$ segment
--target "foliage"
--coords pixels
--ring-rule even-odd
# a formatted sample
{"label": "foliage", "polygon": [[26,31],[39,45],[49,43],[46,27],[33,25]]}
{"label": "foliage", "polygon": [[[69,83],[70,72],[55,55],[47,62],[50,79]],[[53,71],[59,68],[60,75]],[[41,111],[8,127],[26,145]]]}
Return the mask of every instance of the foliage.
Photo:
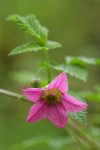
{"label": "foliage", "polygon": [[45,50],[54,49],[61,46],[62,45],[57,42],[51,41],[47,41],[46,45],[44,46],[37,43],[31,43],[31,42],[17,47],[11,51],[9,55],[21,54],[22,53],[34,51],[38,51]]}
{"label": "foliage", "polygon": [[52,68],[59,71],[63,71],[69,74],[70,75],[80,79],[84,81],[86,81],[87,76],[87,72],[85,68],[78,65],[76,65],[68,64],[70,65],[64,64],[60,65],[50,65],[51,67]]}
{"label": "foliage", "polygon": [[[86,125],[87,117],[87,109],[84,110],[80,112],[74,113],[71,112],[67,114],[73,119],[84,125]],[[71,89],[70,88],[68,93],[72,95],[81,101],[84,101],[84,96],[83,96],[78,92],[75,91]]]}
{"label": "foliage", "polygon": [[[30,35],[33,39],[29,42],[25,44],[23,44],[15,48],[11,51],[9,55],[13,55],[20,54],[33,51],[33,52],[40,51],[44,53],[46,57],[46,59],[41,62],[39,68],[40,69],[45,70],[47,73],[48,82],[46,79],[42,78],[40,82],[40,87],[46,85],[51,79],[51,73],[52,69],[53,69],[60,72],[63,71],[70,75],[71,77],[75,77],[84,81],[86,81],[86,80],[89,75],[88,76],[87,66],[90,65],[95,65],[95,67],[100,64],[100,59],[98,58],[88,58],[84,56],[76,56],[78,57],[70,56],[65,56],[65,61],[63,64],[51,63],[53,61],[49,60],[48,53],[49,50],[61,47],[61,43],[48,40],[48,29],[40,24],[40,23],[35,16],[36,15],[30,15],[26,16],[12,15],[7,18],[7,20],[15,21],[20,27],[21,29]],[[53,127],[49,128],[48,127],[49,126],[47,123],[47,130],[45,129],[44,128],[45,124],[41,125],[41,130],[37,131],[38,130],[37,123],[34,127],[30,125],[26,125],[26,129],[25,131],[29,131],[30,128],[31,132],[28,134],[30,137],[30,134],[36,138],[29,139],[22,142],[19,136],[18,137],[18,141],[20,141],[19,143],[11,147],[11,149],[26,149],[30,150],[34,148],[35,149],[62,149],[60,150],[66,149],[66,147],[69,149],[74,149],[70,146],[74,144],[74,148],[78,144],[80,150],[83,144],[84,150],[85,149],[88,149],[85,143],[85,139],[82,133],[82,136],[80,130],[80,129],[76,134],[75,136],[74,129],[70,127],[71,132],[70,136],[72,134],[73,138],[67,137],[67,134],[65,132],[65,128],[64,130],[63,137],[66,134],[66,138],[60,138],[54,137],[50,138],[46,137],[37,137],[41,134],[42,135],[42,129],[44,133],[46,131],[44,130],[52,132],[51,131]],[[9,74],[9,79],[14,81],[16,87],[17,83],[19,87],[19,85],[25,84],[26,87],[30,82],[30,81],[33,77],[37,77],[38,76],[34,76],[34,72],[30,72],[30,70],[26,71],[15,71],[10,73],[12,74]],[[84,91],[76,92],[72,90],[69,91],[70,94],[74,96],[78,99],[80,100],[93,101],[100,102],[100,86],[96,86],[96,91]],[[69,117],[75,120],[84,125],[86,125],[87,117],[87,110],[77,113],[68,113]],[[91,139],[97,138],[98,140],[100,136],[98,130],[91,129],[89,125],[88,131],[89,130],[87,134],[93,138]],[[90,120],[96,120],[95,121],[96,126],[98,126],[97,121],[98,119],[99,121],[99,115],[95,114],[95,116],[91,115],[93,119],[89,119],[88,123]],[[20,123],[16,126],[20,128],[20,133],[24,133],[24,128],[22,122],[22,128],[20,127]],[[17,111],[15,107],[13,108],[15,109],[10,111],[15,111],[17,112],[16,114],[21,117],[20,112],[21,111],[19,108],[19,115]],[[36,128],[36,135],[32,134],[32,132],[31,131],[35,130]],[[20,98],[20,105],[21,103],[21,99],[24,99],[23,94]],[[78,140],[77,144],[72,139]],[[27,108],[22,106],[24,111]],[[9,119],[11,118],[12,114],[12,112],[11,113],[10,118],[7,116]],[[15,132],[15,136],[17,133],[17,128]],[[6,111],[5,114],[9,115]],[[5,129],[8,130],[9,126]],[[43,76],[44,74],[46,72],[43,72]],[[13,126],[11,127],[13,131]],[[82,132],[84,127],[82,127]],[[13,123],[13,120],[10,120]],[[57,135],[58,136],[62,137],[60,136],[62,135]],[[91,144],[88,145],[91,147]],[[39,132],[38,134],[37,136],[37,132]],[[86,129],[85,134],[87,131]],[[22,137],[26,138],[25,136]],[[48,134],[47,131],[46,134]],[[11,143],[13,143],[12,140]],[[2,117],[1,120],[2,122]],[[80,131],[80,136],[79,134]]]}
{"label": "foliage", "polygon": [[93,65],[100,64],[100,59],[98,58],[88,58],[84,56],[77,57],[67,56],[66,58],[66,62],[68,62],[70,64],[83,65],[88,64]]}
{"label": "foliage", "polygon": [[13,21],[17,22],[17,23],[21,28],[24,31],[28,33],[33,36],[34,36],[35,40],[36,39],[35,43],[31,42],[17,47],[13,50],[11,52],[9,55],[21,54],[21,53],[33,51],[45,50],[54,49],[58,47],[61,47],[61,44],[57,42],[52,41],[48,41],[48,30],[47,28],[42,26],[39,22],[34,15],[30,14],[32,15],[29,15],[25,17],[17,15],[11,15],[6,19],[9,20]]}
{"label": "foliage", "polygon": [[66,57],[65,58],[65,62],[66,60],[65,64],[60,65],[56,64],[52,64],[50,65],[51,67],[52,68],[59,71],[63,71],[69,74],[70,75],[82,80],[85,81],[87,80],[87,76],[88,76],[87,70],[85,66],[85,65],[89,64],[90,65],[99,65],[100,63],[100,59],[83,57],[84,56],[76,57],[68,56]]}
{"label": "foliage", "polygon": [[[51,64],[49,61],[49,59],[47,51],[51,49],[55,49],[56,48],[61,47],[61,44],[57,42],[51,41],[48,40],[48,29],[40,24],[40,23],[35,16],[31,14],[32,15],[25,16],[25,17],[17,15],[12,15],[7,18],[7,20],[15,21],[20,26],[22,30],[28,33],[36,39],[36,41],[27,43],[27,44],[22,45],[17,47],[11,51],[9,55],[21,54],[22,53],[34,51],[43,51],[46,55],[46,61],[45,61],[40,64],[40,68],[41,67],[47,71],[48,76],[48,80],[49,82],[51,78],[50,69],[51,68],[52,68],[59,71],[63,71],[67,73],[72,76],[76,76],[75,77],[80,79],[84,81],[86,81],[88,73],[85,67],[85,65],[90,64],[88,65],[93,65],[100,64],[100,60],[95,58],[87,58],[83,56],[78,57],[74,57],[70,56],[65,57],[65,63],[61,65],[55,64]],[[83,124],[86,124],[86,110],[83,111],[78,113],[69,113],[69,116]],[[88,92],[88,97],[90,96]]]}
{"label": "foliage", "polygon": [[68,115],[72,118],[81,123],[84,125],[86,125],[87,111],[85,110],[82,111],[77,113],[73,113],[69,112]]}
{"label": "foliage", "polygon": [[11,15],[6,19],[9,20],[16,21],[17,23],[21,28],[23,30],[36,38],[40,43],[41,44],[45,45],[45,44],[47,41],[48,36],[48,32],[47,28],[46,28],[41,25],[40,24],[39,22],[34,15],[30,14],[32,15],[29,15],[25,17],[17,15]]}

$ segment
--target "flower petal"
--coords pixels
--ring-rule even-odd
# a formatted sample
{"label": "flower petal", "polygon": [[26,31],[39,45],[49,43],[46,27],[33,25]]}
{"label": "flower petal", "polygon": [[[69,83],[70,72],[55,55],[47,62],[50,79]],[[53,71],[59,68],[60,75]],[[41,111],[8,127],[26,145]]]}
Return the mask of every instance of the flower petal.
{"label": "flower petal", "polygon": [[47,117],[46,108],[46,106],[44,102],[42,101],[40,101],[38,102],[31,107],[29,113],[29,114],[26,120],[28,122],[35,122],[43,119]]}
{"label": "flower petal", "polygon": [[40,100],[42,92],[42,89],[38,88],[30,88],[23,90],[23,93],[28,100],[32,102],[36,102]]}
{"label": "flower petal", "polygon": [[65,126],[66,122],[66,115],[63,114],[61,110],[60,112],[59,105],[58,107],[56,103],[55,105],[51,105],[49,108],[48,118],[55,126],[59,128],[63,128]]}
{"label": "flower petal", "polygon": [[85,109],[88,105],[85,103],[79,100],[78,100],[74,97],[70,95],[64,94],[63,93],[62,99],[62,103],[66,108],[67,112],[79,112]]}
{"label": "flower petal", "polygon": [[67,78],[65,73],[63,72],[52,81],[51,82],[48,87],[48,89],[57,88],[63,93],[66,93],[68,90],[68,82],[66,82]]}

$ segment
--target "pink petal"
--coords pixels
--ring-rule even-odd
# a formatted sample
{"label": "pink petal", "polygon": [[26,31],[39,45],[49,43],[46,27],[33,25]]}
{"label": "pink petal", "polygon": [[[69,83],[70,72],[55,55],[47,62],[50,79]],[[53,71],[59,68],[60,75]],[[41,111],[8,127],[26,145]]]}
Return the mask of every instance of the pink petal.
{"label": "pink petal", "polygon": [[42,92],[42,89],[36,88],[30,88],[23,90],[23,93],[28,100],[32,102],[36,102],[40,100]]}
{"label": "pink petal", "polygon": [[59,128],[63,128],[65,126],[66,122],[66,115],[62,113],[65,113],[61,111],[60,112],[59,105],[58,107],[56,103],[55,105],[51,105],[49,108],[49,111],[48,118],[55,126]]}
{"label": "pink petal", "polygon": [[44,102],[42,101],[40,101],[38,102],[31,107],[29,113],[29,114],[26,120],[28,122],[35,122],[43,119],[47,117],[46,108],[46,106]]}
{"label": "pink petal", "polygon": [[61,103],[60,103],[56,105],[61,114],[63,114],[65,117],[67,114],[67,110],[65,106]]}
{"label": "pink petal", "polygon": [[65,73],[63,72],[52,81],[51,82],[48,87],[48,89],[57,88],[63,93],[66,93],[68,90],[68,82],[66,82],[67,78]]}
{"label": "pink petal", "polygon": [[63,93],[62,99],[62,103],[66,108],[67,112],[79,112],[85,109],[88,105],[85,103],[79,100],[78,100],[74,97],[70,95],[64,94]]}

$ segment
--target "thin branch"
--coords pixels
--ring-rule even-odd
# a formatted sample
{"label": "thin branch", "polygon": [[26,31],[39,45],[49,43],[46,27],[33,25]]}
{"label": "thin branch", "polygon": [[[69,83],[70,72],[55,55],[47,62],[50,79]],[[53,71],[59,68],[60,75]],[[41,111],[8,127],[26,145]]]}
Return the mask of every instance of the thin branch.
{"label": "thin branch", "polygon": [[31,103],[29,100],[28,102],[26,98],[25,100],[25,97],[23,95],[15,93],[16,92],[12,92],[4,89],[0,89],[0,94],[4,95],[15,98],[19,99],[23,101]]}
{"label": "thin branch", "polygon": [[[68,127],[64,129],[66,130],[70,133],[71,130],[73,132],[82,139],[82,141],[86,142],[89,146],[90,146],[91,150],[93,149],[94,150],[94,148],[97,150],[99,150],[99,148],[97,144],[98,143],[95,143],[93,139],[92,139],[86,134],[81,130],[80,130],[78,125],[76,124],[71,120],[69,120],[69,124],[70,128]],[[26,99],[25,98],[25,97],[20,94],[17,94],[17,93],[2,89],[0,89],[0,94],[15,98],[20,99],[23,101],[31,103],[31,102]]]}
{"label": "thin branch", "polygon": [[[81,141],[82,139],[82,143],[84,147],[86,142],[88,144],[88,148],[89,146],[91,150],[95,150],[93,149],[99,150],[100,148],[98,144],[88,135],[82,130],[81,129],[80,127],[79,129],[79,125],[71,119],[69,119],[69,126],[64,129],[67,130],[72,137],[74,132],[74,136],[78,136]],[[76,139],[77,141],[77,138]],[[78,142],[79,144],[79,141]]]}
{"label": "thin branch", "polygon": [[9,90],[0,89],[0,93],[4,95],[7,95],[11,97],[20,98],[21,95],[13,92],[7,91]]}

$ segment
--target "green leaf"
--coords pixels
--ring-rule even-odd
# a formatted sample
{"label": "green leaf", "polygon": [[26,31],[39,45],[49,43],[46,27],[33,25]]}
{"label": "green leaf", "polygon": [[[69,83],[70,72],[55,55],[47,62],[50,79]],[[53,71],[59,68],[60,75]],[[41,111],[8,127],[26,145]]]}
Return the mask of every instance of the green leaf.
{"label": "green leaf", "polygon": [[86,69],[82,66],[76,65],[72,65],[68,64],[70,65],[51,65],[51,69],[52,68],[59,71],[63,71],[67,73],[72,76],[76,76],[75,77],[80,79],[84,81],[86,81],[87,77],[87,74],[88,76]]}
{"label": "green leaf", "polygon": [[10,52],[9,55],[12,55],[19,54],[31,51],[38,51],[43,49],[43,47],[37,44],[31,43],[26,43],[28,44],[24,44],[22,45],[17,47]]}
{"label": "green leaf", "polygon": [[86,125],[87,116],[87,112],[86,109],[82,111],[77,113],[71,113],[71,112],[67,114],[70,116],[70,117],[83,124],[84,125]]}
{"label": "green leaf", "polygon": [[91,92],[85,91],[87,92],[81,92],[80,94],[86,98],[86,99],[95,101],[100,102],[100,92]]}
{"label": "green leaf", "polygon": [[[84,110],[80,112],[75,113],[69,112],[68,115],[72,118],[84,125],[86,125],[87,115],[87,109]],[[84,100],[84,95],[82,95],[79,93],[71,89],[69,89],[68,94],[69,94],[77,98],[77,99],[86,103]]]}
{"label": "green leaf", "polygon": [[29,42],[31,43],[24,44],[20,46],[17,47],[10,52],[9,55],[12,55],[19,54],[31,51],[35,51],[46,50],[52,49],[62,46],[57,42],[48,41],[46,45],[47,46],[43,46],[35,43]]}
{"label": "green leaf", "polygon": [[54,49],[62,46],[59,42],[51,41],[47,41],[46,46],[48,51],[48,49]]}
{"label": "green leaf", "polygon": [[72,76],[76,76],[75,77],[80,79],[84,81],[86,81],[88,73],[87,75],[87,73],[86,69],[83,67],[75,65],[68,65],[66,69],[66,72]]}
{"label": "green leaf", "polygon": [[66,58],[66,62],[70,64],[74,64],[81,65],[88,64],[93,65],[100,64],[100,59],[96,58],[88,58],[84,56],[77,57],[67,56]]}
{"label": "green leaf", "polygon": [[17,23],[21,28],[23,30],[33,36],[38,40],[40,44],[45,45],[47,41],[48,36],[48,32],[47,28],[41,25],[34,15],[30,14],[32,15],[24,16],[26,17],[22,16],[16,15],[11,15],[6,19],[9,20],[16,21]]}

